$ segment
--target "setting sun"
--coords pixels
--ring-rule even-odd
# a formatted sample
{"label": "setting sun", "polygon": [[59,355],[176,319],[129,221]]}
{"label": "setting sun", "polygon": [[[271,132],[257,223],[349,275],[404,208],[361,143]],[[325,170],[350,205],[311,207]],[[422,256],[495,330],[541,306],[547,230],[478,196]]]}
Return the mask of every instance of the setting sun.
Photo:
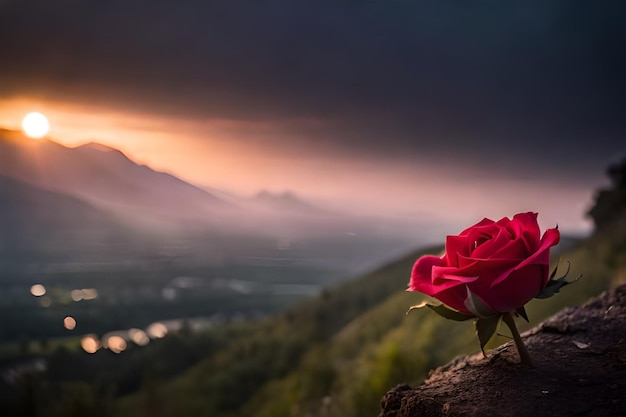
{"label": "setting sun", "polygon": [[24,117],[22,121],[22,129],[26,135],[32,138],[38,139],[44,137],[48,132],[50,127],[49,122],[46,116],[40,113],[36,112],[31,112]]}

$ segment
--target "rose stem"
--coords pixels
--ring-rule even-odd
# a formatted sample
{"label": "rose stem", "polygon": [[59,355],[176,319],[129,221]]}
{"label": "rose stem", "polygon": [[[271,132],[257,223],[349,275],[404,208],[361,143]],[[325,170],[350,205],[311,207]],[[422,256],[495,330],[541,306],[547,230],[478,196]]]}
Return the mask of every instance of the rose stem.
{"label": "rose stem", "polygon": [[511,313],[510,312],[503,314],[503,319],[504,323],[508,326],[511,331],[518,353],[520,357],[521,363],[529,366],[533,366],[530,356],[522,340],[518,330],[516,326],[515,321]]}

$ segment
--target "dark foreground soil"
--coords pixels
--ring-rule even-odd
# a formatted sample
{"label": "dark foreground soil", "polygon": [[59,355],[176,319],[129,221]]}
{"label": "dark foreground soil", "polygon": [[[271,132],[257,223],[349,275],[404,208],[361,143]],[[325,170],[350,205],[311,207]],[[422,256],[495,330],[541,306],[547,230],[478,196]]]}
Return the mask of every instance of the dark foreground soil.
{"label": "dark foreground soil", "polygon": [[514,346],[511,342],[489,352],[486,360],[482,355],[462,356],[433,371],[421,386],[412,388],[407,385],[398,385],[382,398],[382,411],[378,417],[492,416],[538,417],[547,416],[626,416],[626,285],[599,295],[583,306],[564,310],[522,335],[535,367],[521,365]]}

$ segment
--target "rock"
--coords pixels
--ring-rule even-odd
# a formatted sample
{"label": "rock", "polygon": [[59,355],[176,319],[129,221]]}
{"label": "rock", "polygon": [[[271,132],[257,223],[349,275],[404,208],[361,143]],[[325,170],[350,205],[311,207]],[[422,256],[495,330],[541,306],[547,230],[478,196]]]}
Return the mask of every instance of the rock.
{"label": "rock", "polygon": [[487,359],[480,354],[458,357],[449,363],[433,371],[422,385],[413,389],[407,385],[399,385],[389,391],[381,401],[382,411],[378,417],[503,416],[528,417],[554,416],[626,416],[626,285],[607,291],[580,307],[565,309],[522,335],[535,367],[530,367],[520,364],[515,346],[510,342],[488,352]]}

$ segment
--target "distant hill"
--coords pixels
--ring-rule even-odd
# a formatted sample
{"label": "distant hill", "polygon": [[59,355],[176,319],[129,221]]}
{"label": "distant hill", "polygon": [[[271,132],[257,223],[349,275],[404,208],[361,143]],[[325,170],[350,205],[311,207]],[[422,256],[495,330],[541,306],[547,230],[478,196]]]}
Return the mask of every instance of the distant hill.
{"label": "distant hill", "polygon": [[85,261],[97,254],[100,261],[108,260],[110,254],[126,252],[133,241],[127,226],[110,214],[72,196],[36,187],[15,179],[0,175],[0,257],[3,261],[1,267],[6,269],[7,265],[22,261],[20,265],[31,263],[51,262],[63,260],[67,260],[71,253],[73,262]]}
{"label": "distant hill", "polygon": [[120,151],[97,143],[92,143],[74,148],[69,148],[49,140],[36,141],[26,138],[19,132],[0,130],[0,174],[18,179],[43,188],[75,196],[93,204],[124,215],[133,215],[145,220],[153,217],[159,220],[171,220],[181,222],[193,222],[208,221],[216,210],[229,209],[229,204],[206,191],[181,180],[167,173],[159,172],[133,162]]}
{"label": "distant hill", "polygon": [[304,215],[311,215],[332,214],[327,211],[317,207],[303,200],[295,192],[288,191],[281,193],[274,193],[264,190],[256,194],[251,200],[257,207],[282,211],[283,212],[298,213]]}

